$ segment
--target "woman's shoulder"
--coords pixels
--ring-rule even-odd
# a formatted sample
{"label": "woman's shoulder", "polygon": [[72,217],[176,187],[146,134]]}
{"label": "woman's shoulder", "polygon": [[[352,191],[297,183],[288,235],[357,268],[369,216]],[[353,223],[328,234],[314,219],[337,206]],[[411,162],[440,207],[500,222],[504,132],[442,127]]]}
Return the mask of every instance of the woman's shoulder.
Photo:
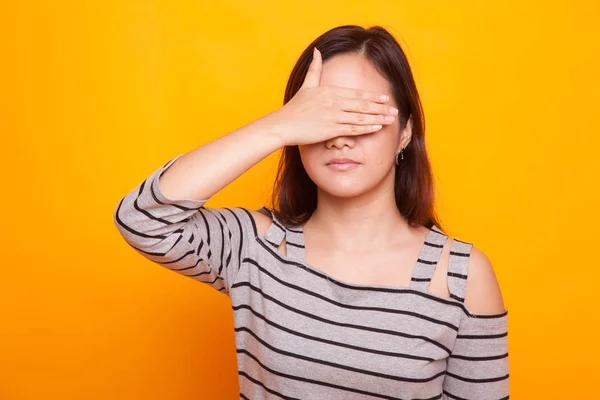
{"label": "woman's shoulder", "polygon": [[469,258],[465,297],[465,305],[472,313],[480,315],[489,314],[498,314],[506,311],[499,283],[496,276],[493,265],[487,255],[480,249],[473,245],[471,249]]}
{"label": "woman's shoulder", "polygon": [[269,212],[266,207],[261,207],[263,208],[255,209],[246,208],[246,211],[248,211],[252,218],[256,228],[256,234],[264,237],[265,234],[272,222],[272,218]]}

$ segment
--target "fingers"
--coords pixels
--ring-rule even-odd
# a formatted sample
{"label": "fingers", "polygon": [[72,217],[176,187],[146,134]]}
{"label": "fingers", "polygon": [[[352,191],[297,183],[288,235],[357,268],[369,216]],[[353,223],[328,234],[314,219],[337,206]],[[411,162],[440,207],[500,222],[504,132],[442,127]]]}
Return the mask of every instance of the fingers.
{"label": "fingers", "polygon": [[392,124],[395,120],[395,116],[391,115],[375,114],[369,114],[349,112],[341,112],[337,121],[336,122],[340,124],[367,125],[387,125]]}
{"label": "fingers", "polygon": [[322,61],[321,54],[317,48],[315,47],[313,51],[313,57],[303,83],[302,87],[318,87],[320,83],[320,80],[322,68]]}
{"label": "fingers", "polygon": [[336,91],[341,96],[348,99],[361,100],[365,100],[378,103],[384,103],[389,100],[389,96],[384,93],[379,93],[357,89],[348,88],[340,87],[336,87]]}
{"label": "fingers", "polygon": [[383,127],[381,124],[377,125],[357,125],[341,124],[337,124],[337,136],[354,136],[361,135],[378,131]]}
{"label": "fingers", "polygon": [[382,104],[365,99],[345,99],[340,102],[340,109],[344,111],[369,114],[396,115],[398,114],[398,110],[394,107]]}
{"label": "fingers", "polygon": [[336,127],[338,135],[358,135],[376,132],[386,125],[392,124],[395,120],[399,110],[389,105],[383,104],[389,100],[389,96],[372,92],[353,89],[340,88],[340,94],[343,98],[338,102],[340,111],[337,115],[337,125]]}

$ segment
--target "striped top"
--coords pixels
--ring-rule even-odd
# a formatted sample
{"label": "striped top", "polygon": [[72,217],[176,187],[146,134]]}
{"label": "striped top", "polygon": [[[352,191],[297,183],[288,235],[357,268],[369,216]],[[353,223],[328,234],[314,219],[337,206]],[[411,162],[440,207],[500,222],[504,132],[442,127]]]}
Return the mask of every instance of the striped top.
{"label": "striped top", "polygon": [[[114,223],[126,242],[145,257],[172,270],[207,284],[230,297],[233,309],[241,399],[455,399],[496,400],[509,398],[509,368],[507,348],[507,312],[491,315],[473,315],[464,304],[468,262],[472,244],[452,238],[447,275],[450,298],[428,292],[429,283],[448,236],[434,225],[423,244],[408,287],[346,283],[305,263],[302,226],[286,227],[275,219],[263,236],[259,235],[252,214],[245,208],[206,208],[204,200],[169,199],[162,193],[158,183],[159,177],[181,154],[158,169],[120,200],[114,212]],[[286,238],[286,256],[276,250]],[[272,216],[270,208],[263,207],[260,211]]]}

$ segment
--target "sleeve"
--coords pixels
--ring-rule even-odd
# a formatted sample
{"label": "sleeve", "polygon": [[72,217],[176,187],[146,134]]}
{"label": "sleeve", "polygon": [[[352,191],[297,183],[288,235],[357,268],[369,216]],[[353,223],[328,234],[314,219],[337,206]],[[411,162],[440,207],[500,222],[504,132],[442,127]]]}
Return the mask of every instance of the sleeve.
{"label": "sleeve", "polygon": [[460,324],[455,344],[451,354],[448,359],[446,373],[443,384],[444,399],[475,400],[494,400],[509,399],[508,327],[507,322],[508,313],[506,309],[503,313],[491,315],[484,315],[464,314]]}
{"label": "sleeve", "polygon": [[250,212],[243,208],[208,208],[203,205],[209,200],[179,199],[169,199],[162,193],[158,178],[183,154],[180,154],[155,171],[148,177],[120,200],[114,212],[114,222],[120,234],[131,247],[148,259],[181,274],[207,284],[228,295],[230,286],[234,281],[242,263],[247,254],[254,238],[254,223]]}

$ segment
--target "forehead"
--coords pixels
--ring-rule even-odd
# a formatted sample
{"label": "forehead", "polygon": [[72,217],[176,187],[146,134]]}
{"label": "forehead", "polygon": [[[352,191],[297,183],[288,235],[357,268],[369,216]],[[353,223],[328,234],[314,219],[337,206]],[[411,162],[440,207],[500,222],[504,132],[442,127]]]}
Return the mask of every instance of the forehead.
{"label": "forehead", "polygon": [[382,76],[365,56],[357,54],[340,54],[329,59],[323,63],[322,72],[320,83],[321,85],[345,87],[390,94],[390,89],[388,81]]}

